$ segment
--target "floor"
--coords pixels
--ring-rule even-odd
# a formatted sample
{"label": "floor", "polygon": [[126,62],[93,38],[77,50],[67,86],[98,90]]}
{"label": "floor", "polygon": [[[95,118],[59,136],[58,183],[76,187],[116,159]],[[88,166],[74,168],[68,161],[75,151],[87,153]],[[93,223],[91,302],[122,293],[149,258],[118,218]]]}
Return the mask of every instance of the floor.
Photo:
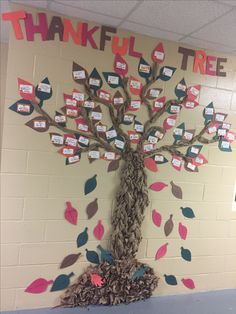
{"label": "floor", "polygon": [[204,293],[199,293],[176,296],[155,297],[143,302],[139,302],[128,305],[124,305],[109,307],[101,306],[97,307],[66,309],[56,309],[24,310],[12,312],[0,312],[3,314],[65,314],[236,314],[236,289],[233,290],[226,290]]}

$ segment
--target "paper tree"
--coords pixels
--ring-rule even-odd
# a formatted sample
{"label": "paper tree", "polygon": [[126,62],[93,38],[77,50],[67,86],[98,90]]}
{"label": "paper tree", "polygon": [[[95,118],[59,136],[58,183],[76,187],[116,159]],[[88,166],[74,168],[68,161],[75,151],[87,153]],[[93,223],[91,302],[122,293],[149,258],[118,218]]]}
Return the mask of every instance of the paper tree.
{"label": "paper tree", "polygon": [[[231,151],[230,143],[235,140],[235,134],[230,129],[230,124],[225,121],[227,114],[215,112],[212,102],[203,110],[204,126],[199,133],[181,123],[177,123],[182,110],[193,110],[198,104],[200,85],[188,86],[183,78],[175,87],[175,99],[167,100],[158,86],[159,81],[169,82],[177,68],[159,65],[164,62],[165,54],[162,43],[156,46],[151,56],[153,62],[152,66],[141,57],[138,66],[139,79],[128,74],[128,65],[124,58],[119,55],[115,56],[113,72],[99,73],[95,67],[90,74],[80,65],[74,62],[72,68],[72,77],[75,83],[79,85],[79,89],[74,89],[71,95],[64,94],[65,106],[52,117],[45,110],[44,102],[52,96],[52,88],[47,78],[35,87],[28,82],[19,79],[19,91],[22,98],[9,108],[22,115],[29,115],[36,111],[38,115],[25,124],[37,132],[44,132],[53,127],[50,137],[52,144],[59,147],[59,153],[65,156],[66,166],[79,162],[83,154],[92,162],[101,159],[109,161],[108,172],[118,169],[120,160],[123,160],[120,176],[121,181],[116,196],[116,203],[111,222],[112,228],[109,244],[109,252],[103,249],[101,264],[96,252],[86,250],[87,259],[96,264],[80,277],[77,282],[68,289],[61,301],[63,306],[71,306],[93,304],[111,304],[126,303],[150,297],[158,282],[158,278],[150,267],[139,262],[135,259],[142,238],[141,227],[144,218],[145,210],[149,203],[146,169],[157,172],[157,165],[168,162],[168,158],[171,157],[171,164],[178,172],[182,168],[190,172],[197,172],[200,166],[208,162],[201,153],[202,145],[217,142],[221,151]],[[94,175],[85,187],[85,195],[96,187],[97,181]],[[61,286],[65,287],[64,280],[67,284],[71,274],[55,281],[53,291]],[[173,143],[161,144],[169,129],[173,129]],[[158,192],[167,186],[164,182],[154,182],[149,188]],[[172,193],[178,198],[182,198],[182,190],[171,181]],[[172,214],[165,225],[165,235],[169,235],[173,228]],[[166,255],[167,243],[157,251],[156,260]],[[64,264],[70,264],[78,258],[78,253],[68,256]],[[179,232],[182,239],[186,238],[186,227],[180,223]],[[80,244],[88,241],[86,228],[78,240]],[[171,275],[166,277],[166,283],[176,285],[176,278]],[[160,215],[153,211],[153,220],[156,225],[160,224]],[[190,251],[182,249],[182,258],[190,259]],[[113,96],[105,89],[104,84],[116,90]],[[68,127],[69,119],[73,119],[74,128]],[[186,216],[193,213],[188,209],[183,209]],[[69,219],[75,224],[77,215]],[[110,118],[104,122],[104,112]],[[141,120],[135,116],[142,111]],[[183,283],[188,283],[190,279],[184,279]],[[48,283],[44,281],[43,291]],[[56,128],[59,133],[53,133]],[[143,122],[145,115],[147,119]]]}

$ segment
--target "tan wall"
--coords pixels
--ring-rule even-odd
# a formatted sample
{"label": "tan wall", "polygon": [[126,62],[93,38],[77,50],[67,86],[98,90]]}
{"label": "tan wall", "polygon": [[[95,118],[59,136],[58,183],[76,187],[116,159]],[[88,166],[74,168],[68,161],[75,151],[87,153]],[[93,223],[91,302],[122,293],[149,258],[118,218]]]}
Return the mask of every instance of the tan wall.
{"label": "tan wall", "polygon": [[0,46],[0,126],[0,146],[1,144],[2,139],[3,121],[3,117],[4,105],[5,97],[6,79],[7,61],[8,48],[8,44],[6,43],[2,43],[1,41]]}
{"label": "tan wall", "polygon": [[[102,161],[89,164],[85,156],[79,164],[65,167],[63,158],[50,143],[48,134],[40,134],[23,125],[29,119],[22,117],[7,109],[8,105],[19,99],[17,88],[17,76],[36,84],[46,76],[50,79],[54,92],[52,99],[45,104],[45,109],[51,113],[63,105],[62,92],[69,93],[76,87],[71,78],[71,68],[73,59],[91,71],[95,65],[99,71],[110,71],[113,67],[113,55],[108,44],[105,52],[77,46],[73,43],[61,43],[57,41],[42,43],[38,36],[36,42],[16,41],[11,34],[9,46],[4,125],[2,164],[2,265],[2,309],[36,308],[54,305],[60,293],[45,293],[41,295],[32,295],[24,293],[24,288],[38,277],[53,279],[59,274],[74,271],[76,275],[80,274],[86,265],[84,256],[76,265],[63,271],[59,270],[59,264],[67,254],[76,252],[75,239],[85,226],[89,227],[91,237],[87,247],[93,249],[98,245],[91,232],[98,219],[102,218],[106,229],[105,240],[109,235],[109,222],[114,195],[119,184],[118,173],[106,173],[107,163]],[[148,173],[148,183],[158,180],[168,182],[172,180],[182,186],[184,194],[184,201],[177,201],[167,189],[159,193],[150,192],[151,203],[146,212],[146,217],[143,228],[143,240],[139,253],[139,258],[151,265],[161,277],[160,285],[155,294],[160,295],[190,293],[181,283],[176,287],[167,286],[163,280],[163,274],[173,273],[179,280],[184,277],[190,277],[196,281],[196,291],[236,288],[236,212],[231,211],[234,185],[236,178],[236,147],[234,143],[232,154],[219,152],[217,146],[213,144],[203,149],[203,154],[209,159],[209,164],[201,168],[198,174],[187,173],[183,171],[179,173],[168,164],[160,166],[157,174]],[[196,83],[201,83],[200,106],[193,111],[182,110],[180,121],[185,121],[187,127],[200,129],[203,125],[202,113],[203,107],[213,100],[217,110],[229,113],[228,119],[236,131],[236,58],[228,56],[227,71],[227,78],[210,77],[178,70],[170,83],[157,83],[164,89],[163,94],[169,98],[174,96],[174,86],[184,76],[188,85]],[[172,212],[174,216],[175,229],[167,241],[162,230],[155,229],[151,221],[151,211],[155,208],[161,212],[165,221]],[[150,61],[150,52],[160,40],[136,34],[137,49],[144,52],[144,58]],[[177,52],[178,43],[163,41],[167,55],[165,64],[180,68],[180,57]],[[79,219],[78,226],[69,225],[63,218],[66,199],[79,209]],[[94,192],[85,197],[83,193],[84,181],[96,173],[98,177],[98,187]],[[92,220],[86,221],[85,206],[97,196],[100,210]],[[169,251],[166,257],[158,263],[154,261],[156,248],[169,241]],[[185,242],[178,240],[177,227],[179,220],[188,225],[189,235]],[[189,221],[181,217],[180,206],[190,206],[195,210],[196,219]],[[190,264],[181,260],[179,250],[182,245],[192,250],[193,260]],[[137,75],[138,59],[127,57],[131,73]],[[130,34],[120,30],[121,37]]]}

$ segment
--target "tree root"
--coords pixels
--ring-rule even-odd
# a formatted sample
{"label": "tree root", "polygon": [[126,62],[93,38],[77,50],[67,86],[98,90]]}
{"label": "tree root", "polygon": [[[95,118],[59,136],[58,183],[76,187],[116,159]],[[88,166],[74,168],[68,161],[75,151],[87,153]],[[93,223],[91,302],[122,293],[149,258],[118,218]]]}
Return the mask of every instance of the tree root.
{"label": "tree root", "polygon": [[[117,305],[123,303],[127,304],[133,302],[146,299],[151,297],[152,293],[157,286],[159,278],[154,273],[153,269],[135,259],[124,259],[116,261],[112,265],[105,262],[95,266],[89,266],[84,274],[78,277],[77,281],[69,287],[61,297],[60,307],[75,307],[80,306],[82,307],[90,305]],[[103,284],[101,287],[97,287],[93,284],[92,284],[90,275],[95,273],[101,276],[103,280]],[[146,272],[139,278],[133,279],[132,276],[136,270],[140,269],[140,267],[146,267]]]}

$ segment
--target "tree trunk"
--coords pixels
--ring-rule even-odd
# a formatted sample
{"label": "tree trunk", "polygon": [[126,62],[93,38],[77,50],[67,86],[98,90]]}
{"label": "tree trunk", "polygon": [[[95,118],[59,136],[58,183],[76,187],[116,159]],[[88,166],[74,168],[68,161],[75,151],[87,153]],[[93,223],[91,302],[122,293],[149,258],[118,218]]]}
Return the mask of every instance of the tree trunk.
{"label": "tree trunk", "polygon": [[144,212],[149,203],[147,187],[147,178],[144,169],[144,162],[143,157],[140,153],[133,151],[129,151],[125,157],[125,163],[121,171],[121,178],[120,187],[117,193],[116,200],[116,206],[112,216],[112,226],[113,228],[110,243],[110,249],[117,260],[135,257],[142,239],[141,231],[141,227],[144,217]]}

